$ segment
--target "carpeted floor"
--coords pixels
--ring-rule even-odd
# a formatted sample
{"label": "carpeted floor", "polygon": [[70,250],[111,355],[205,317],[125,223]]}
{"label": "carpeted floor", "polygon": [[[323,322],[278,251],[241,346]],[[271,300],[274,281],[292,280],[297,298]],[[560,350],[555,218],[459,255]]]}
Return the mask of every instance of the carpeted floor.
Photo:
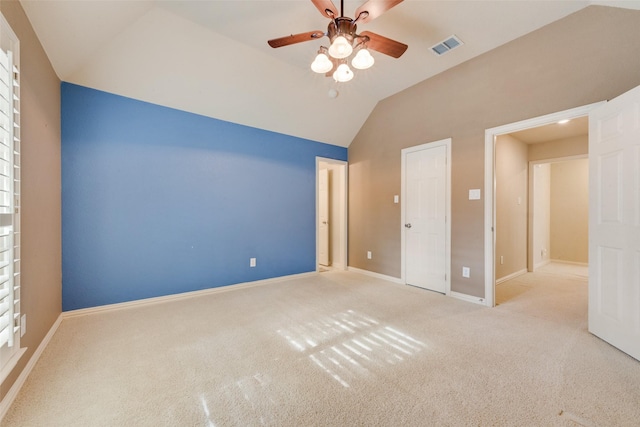
{"label": "carpeted floor", "polygon": [[353,273],[332,271],[301,279],[150,306],[65,319],[3,421],[1,426],[403,426],[637,426],[640,422],[640,363],[587,332],[587,279],[578,275],[544,271],[527,274],[497,286],[500,305],[491,309],[430,292]]}

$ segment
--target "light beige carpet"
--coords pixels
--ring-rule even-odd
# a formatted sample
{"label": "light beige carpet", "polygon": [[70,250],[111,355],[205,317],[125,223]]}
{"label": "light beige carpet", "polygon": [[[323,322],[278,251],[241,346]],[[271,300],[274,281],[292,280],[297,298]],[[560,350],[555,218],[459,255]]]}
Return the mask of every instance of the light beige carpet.
{"label": "light beige carpet", "polygon": [[3,422],[2,426],[396,426],[637,426],[640,422],[640,363],[595,337],[586,331],[587,305],[586,280],[568,274],[530,273],[500,285],[498,293],[511,287],[527,289],[491,309],[419,289],[347,272],[328,272],[311,277],[152,306],[64,320]]}

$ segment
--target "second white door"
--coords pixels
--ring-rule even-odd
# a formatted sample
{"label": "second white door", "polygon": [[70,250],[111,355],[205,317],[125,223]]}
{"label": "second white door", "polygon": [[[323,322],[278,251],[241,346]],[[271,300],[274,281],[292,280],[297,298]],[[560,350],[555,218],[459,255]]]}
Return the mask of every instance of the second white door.
{"label": "second white door", "polygon": [[318,201],[319,205],[318,212],[318,227],[319,249],[318,260],[319,264],[326,266],[330,266],[329,241],[329,169],[319,169],[318,180]]}
{"label": "second white door", "polygon": [[448,145],[440,143],[435,143],[416,148],[403,150],[404,208],[403,226],[404,230],[404,260],[405,280],[407,284],[447,294],[447,226],[446,222],[447,210],[447,181],[448,177],[447,164]]}
{"label": "second white door", "polygon": [[589,237],[589,312],[588,321],[589,331],[640,361],[640,172],[640,85],[590,112],[589,123],[590,192]]}

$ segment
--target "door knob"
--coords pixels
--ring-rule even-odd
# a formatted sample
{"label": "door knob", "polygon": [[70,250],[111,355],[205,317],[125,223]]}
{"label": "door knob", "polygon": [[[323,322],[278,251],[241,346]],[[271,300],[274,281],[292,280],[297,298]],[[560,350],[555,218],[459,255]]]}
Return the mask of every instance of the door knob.
{"label": "door knob", "polygon": [[411,228],[412,227],[411,223],[406,223],[408,224],[405,224],[406,229],[407,228]]}

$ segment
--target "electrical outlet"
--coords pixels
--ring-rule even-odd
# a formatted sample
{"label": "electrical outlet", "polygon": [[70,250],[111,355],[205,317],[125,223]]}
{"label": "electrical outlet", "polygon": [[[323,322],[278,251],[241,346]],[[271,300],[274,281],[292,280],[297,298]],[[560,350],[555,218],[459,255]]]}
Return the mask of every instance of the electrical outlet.
{"label": "electrical outlet", "polygon": [[462,267],[462,276],[465,278],[470,278],[470,268],[468,267]]}
{"label": "electrical outlet", "polygon": [[256,258],[250,258],[250,267],[256,267]]}
{"label": "electrical outlet", "polygon": [[372,259],[372,253],[371,251],[367,251],[367,259]]}

